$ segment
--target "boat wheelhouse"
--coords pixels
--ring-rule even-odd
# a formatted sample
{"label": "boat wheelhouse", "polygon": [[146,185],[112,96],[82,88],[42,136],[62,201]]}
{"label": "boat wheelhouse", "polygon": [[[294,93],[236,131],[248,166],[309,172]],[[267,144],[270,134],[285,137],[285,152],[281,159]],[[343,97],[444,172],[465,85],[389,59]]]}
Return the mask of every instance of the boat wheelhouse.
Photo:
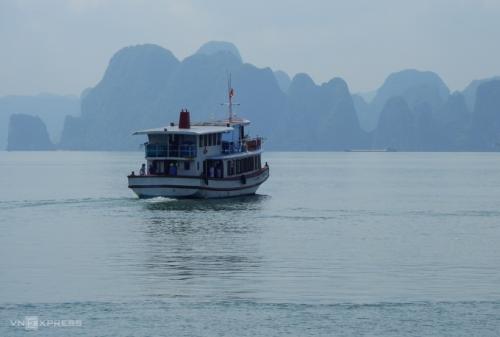
{"label": "boat wheelhouse", "polygon": [[254,194],[258,188],[269,177],[269,168],[267,164],[262,165],[262,138],[258,137],[252,138],[246,133],[250,121],[234,117],[232,111],[232,104],[233,89],[229,90],[229,119],[223,120],[191,124],[189,111],[181,110],[178,125],[173,123],[161,128],[138,131],[133,135],[147,135],[148,141],[144,144],[146,161],[137,175],[134,171],[128,178],[128,186],[141,198],[153,197],[196,198],[208,198],[227,197]]}

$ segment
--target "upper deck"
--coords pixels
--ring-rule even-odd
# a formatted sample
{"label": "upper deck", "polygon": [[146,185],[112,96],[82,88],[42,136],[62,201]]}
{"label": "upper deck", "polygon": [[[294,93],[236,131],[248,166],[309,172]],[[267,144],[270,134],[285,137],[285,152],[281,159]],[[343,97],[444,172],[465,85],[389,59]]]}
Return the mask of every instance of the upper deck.
{"label": "upper deck", "polygon": [[163,127],[137,131],[132,134],[137,135],[147,135],[149,140],[145,144],[145,159],[185,160],[193,160],[201,157],[205,159],[212,157],[257,151],[261,149],[262,140],[260,137],[252,138],[245,134],[245,126],[249,125],[250,121],[245,119],[235,118],[228,120],[221,120],[196,123],[190,124],[190,116],[188,111],[181,111],[181,116],[178,124],[170,123],[170,125]]}

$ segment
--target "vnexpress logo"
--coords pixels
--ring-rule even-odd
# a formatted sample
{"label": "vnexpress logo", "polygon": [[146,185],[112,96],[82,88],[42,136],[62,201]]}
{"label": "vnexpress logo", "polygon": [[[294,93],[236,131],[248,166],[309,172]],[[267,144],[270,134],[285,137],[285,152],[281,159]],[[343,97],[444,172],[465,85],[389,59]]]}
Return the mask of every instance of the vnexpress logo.
{"label": "vnexpress logo", "polygon": [[51,320],[53,319],[45,320],[40,320],[38,316],[25,316],[24,320],[11,320],[10,322],[11,326],[16,327],[24,327],[25,330],[37,330],[41,327],[82,327],[82,320],[67,319],[59,320]]}

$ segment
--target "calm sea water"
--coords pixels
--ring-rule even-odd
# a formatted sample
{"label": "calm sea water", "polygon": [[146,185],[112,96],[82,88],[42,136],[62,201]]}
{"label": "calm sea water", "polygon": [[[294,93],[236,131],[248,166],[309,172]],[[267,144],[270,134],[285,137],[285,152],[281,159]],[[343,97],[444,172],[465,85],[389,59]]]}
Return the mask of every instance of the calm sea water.
{"label": "calm sea water", "polygon": [[[164,199],[138,200],[127,188],[126,175],[140,166],[142,153],[100,153],[78,152],[0,153],[0,336],[281,336],[498,336],[500,332],[500,153],[267,153],[264,158],[271,166],[271,177],[253,197],[209,201]],[[82,327],[41,327],[33,332],[12,324],[26,316],[38,316],[39,320],[81,320]]]}

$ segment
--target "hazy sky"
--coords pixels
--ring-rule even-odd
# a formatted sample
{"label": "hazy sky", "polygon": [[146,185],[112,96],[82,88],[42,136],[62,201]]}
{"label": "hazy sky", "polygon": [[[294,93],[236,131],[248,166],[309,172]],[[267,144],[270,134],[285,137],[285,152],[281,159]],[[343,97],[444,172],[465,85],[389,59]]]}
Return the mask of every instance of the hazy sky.
{"label": "hazy sky", "polygon": [[308,72],[317,83],[337,76],[344,77],[352,91],[367,91],[377,88],[389,73],[406,68],[413,68],[436,71],[452,89],[462,89],[470,80],[500,74],[500,0],[357,0],[346,1],[324,0],[254,0],[250,1],[222,0],[0,0],[0,95],[15,94],[33,94],[44,92],[67,94],[79,94],[84,88],[95,85],[101,77],[112,54],[124,46],[142,43],[156,43],[170,50],[181,59],[193,53],[203,43],[210,40],[223,40],[235,43],[245,61],[259,66],[285,70],[292,76],[299,72]]}

